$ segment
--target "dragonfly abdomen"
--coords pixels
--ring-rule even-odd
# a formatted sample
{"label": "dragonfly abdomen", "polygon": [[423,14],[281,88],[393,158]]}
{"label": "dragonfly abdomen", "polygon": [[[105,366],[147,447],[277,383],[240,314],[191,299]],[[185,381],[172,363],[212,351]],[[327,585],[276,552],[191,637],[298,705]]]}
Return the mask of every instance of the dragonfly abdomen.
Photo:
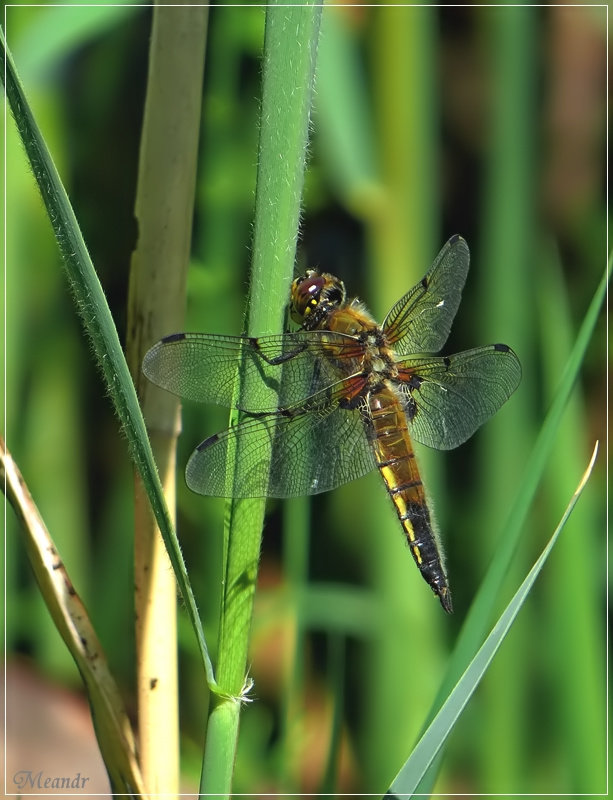
{"label": "dragonfly abdomen", "polygon": [[402,406],[391,389],[383,388],[369,395],[372,442],[376,463],[405,533],[410,550],[423,577],[438,597],[443,607],[449,614],[452,610],[451,599],[447,578],[443,566],[439,547],[434,533],[423,486],[419,473]]}

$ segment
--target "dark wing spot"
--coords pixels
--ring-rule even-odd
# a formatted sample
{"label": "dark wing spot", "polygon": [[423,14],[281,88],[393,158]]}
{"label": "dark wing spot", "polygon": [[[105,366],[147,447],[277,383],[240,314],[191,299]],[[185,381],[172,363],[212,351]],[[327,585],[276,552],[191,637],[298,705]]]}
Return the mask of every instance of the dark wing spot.
{"label": "dark wing spot", "polygon": [[162,338],[161,341],[163,343],[170,343],[182,340],[186,338],[185,333],[175,333]]}
{"label": "dark wing spot", "polygon": [[202,451],[206,449],[220,439],[220,434],[214,434],[199,444],[196,450],[198,451]]}

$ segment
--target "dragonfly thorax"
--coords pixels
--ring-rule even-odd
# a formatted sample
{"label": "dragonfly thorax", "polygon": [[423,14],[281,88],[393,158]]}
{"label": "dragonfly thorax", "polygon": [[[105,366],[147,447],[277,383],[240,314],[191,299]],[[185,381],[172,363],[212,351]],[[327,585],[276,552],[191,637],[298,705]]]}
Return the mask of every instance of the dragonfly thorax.
{"label": "dragonfly thorax", "polygon": [[385,381],[397,379],[398,371],[392,352],[388,346],[378,346],[365,349],[362,365],[363,372],[368,375],[368,383],[371,388],[381,387]]}

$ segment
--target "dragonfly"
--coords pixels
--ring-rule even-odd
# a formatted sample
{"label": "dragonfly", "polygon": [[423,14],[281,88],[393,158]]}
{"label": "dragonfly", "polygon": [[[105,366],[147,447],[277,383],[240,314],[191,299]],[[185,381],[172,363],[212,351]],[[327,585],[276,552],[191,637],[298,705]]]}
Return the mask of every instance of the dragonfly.
{"label": "dragonfly", "polygon": [[357,298],[348,301],[344,283],[333,275],[309,269],[292,283],[288,310],[300,329],[283,334],[256,337],[187,333],[170,334],[153,346],[144,356],[143,372],[151,382],[183,398],[232,407],[240,410],[239,423],[206,439],[193,452],[186,466],[187,487],[206,496],[285,498],[323,493],[378,469],[418,568],[447,613],[452,611],[452,599],[439,540],[417,464],[413,441],[442,451],[462,444],[507,401],[521,380],[521,363],[508,345],[493,344],[446,356],[437,355],[447,340],[469,269],[470,254],[466,241],[457,234],[447,242],[424,277],[393,306],[380,326]]}

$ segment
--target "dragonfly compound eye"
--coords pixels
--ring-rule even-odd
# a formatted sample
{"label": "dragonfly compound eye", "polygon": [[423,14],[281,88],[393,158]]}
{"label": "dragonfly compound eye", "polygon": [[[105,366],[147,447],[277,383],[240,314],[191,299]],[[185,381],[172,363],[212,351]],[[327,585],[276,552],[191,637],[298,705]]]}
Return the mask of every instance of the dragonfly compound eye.
{"label": "dragonfly compound eye", "polygon": [[292,318],[298,323],[302,323],[305,317],[310,315],[317,306],[319,302],[322,290],[326,283],[326,279],[321,275],[310,269],[306,275],[295,279],[292,285],[290,309]]}

